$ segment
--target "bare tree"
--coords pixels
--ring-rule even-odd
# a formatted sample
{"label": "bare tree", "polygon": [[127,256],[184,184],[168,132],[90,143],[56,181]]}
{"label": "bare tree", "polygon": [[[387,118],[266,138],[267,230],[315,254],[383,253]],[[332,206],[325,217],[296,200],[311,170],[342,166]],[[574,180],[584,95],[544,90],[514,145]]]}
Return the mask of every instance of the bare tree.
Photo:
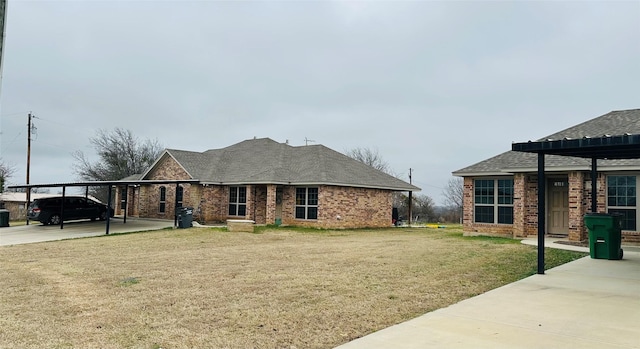
{"label": "bare tree", "polygon": [[[414,194],[412,197],[412,222],[416,220],[424,222],[436,221],[437,220],[434,200],[426,194]],[[398,213],[402,220],[408,220],[408,214],[409,198],[407,194],[403,193],[398,193],[394,197],[393,206],[398,208]]]}
{"label": "bare tree", "polygon": [[14,166],[8,164],[1,160],[0,161],[0,192],[4,192],[4,190],[7,180],[13,176],[14,173],[15,175],[16,170]]}
{"label": "bare tree", "polygon": [[373,150],[369,148],[362,148],[358,147],[345,152],[345,156],[346,155],[354,159],[362,162],[372,167],[388,174],[393,175],[393,174],[388,163],[383,160],[377,149]]}
{"label": "bare tree", "polygon": [[443,192],[445,199],[445,203],[450,206],[453,206],[457,208],[462,208],[463,204],[463,195],[464,193],[463,178],[459,177],[454,177],[449,180]]}
{"label": "bare tree", "polygon": [[443,192],[447,206],[453,207],[460,215],[460,219],[461,221],[463,207],[464,189],[464,182],[463,178],[459,177],[454,177],[449,180]]}
{"label": "bare tree", "polygon": [[[94,137],[89,139],[99,157],[99,161],[91,162],[81,150],[71,153],[75,159],[74,171],[82,180],[97,181],[118,180],[136,174],[143,173],[158,157],[163,149],[157,140],[148,140],[142,141],[135,137],[131,131],[119,128],[109,131],[99,130]],[[93,194],[104,200],[104,193],[92,189]]]}
{"label": "bare tree", "polygon": [[106,180],[118,180],[131,175],[141,173],[149,167],[157,158],[161,154],[162,149],[157,140],[147,140],[143,142],[133,135],[132,131],[116,128],[112,131],[99,130],[95,136],[89,140],[99,156],[100,160],[92,163],[84,154],[82,151],[76,151],[72,154],[76,161],[74,168],[75,173],[83,180],[93,180],[97,181]]}

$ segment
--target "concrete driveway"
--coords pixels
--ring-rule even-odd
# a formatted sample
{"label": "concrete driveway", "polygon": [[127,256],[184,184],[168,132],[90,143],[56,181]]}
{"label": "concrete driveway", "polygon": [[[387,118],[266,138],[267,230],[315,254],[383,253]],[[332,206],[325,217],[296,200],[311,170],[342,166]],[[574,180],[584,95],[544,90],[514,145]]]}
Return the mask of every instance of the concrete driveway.
{"label": "concrete driveway", "polygon": [[[60,226],[45,226],[38,222],[33,222],[29,225],[4,227],[0,229],[0,246],[41,242],[104,235],[106,230],[105,221],[73,221],[64,223],[64,229],[60,229]],[[126,232],[130,232],[156,230],[173,227],[173,220],[156,220],[132,218],[128,217],[126,224],[121,217],[116,217],[111,219],[110,224],[110,234],[114,234]]]}
{"label": "concrete driveway", "polygon": [[578,348],[585,349],[620,348],[640,348],[640,254],[637,247],[624,247],[624,260],[605,260],[586,257],[546,271],[545,275],[535,275],[421,316],[403,323],[384,329],[340,346],[335,349],[387,349],[442,348],[457,349],[476,348],[499,349],[524,348],[528,349],[549,348]]}

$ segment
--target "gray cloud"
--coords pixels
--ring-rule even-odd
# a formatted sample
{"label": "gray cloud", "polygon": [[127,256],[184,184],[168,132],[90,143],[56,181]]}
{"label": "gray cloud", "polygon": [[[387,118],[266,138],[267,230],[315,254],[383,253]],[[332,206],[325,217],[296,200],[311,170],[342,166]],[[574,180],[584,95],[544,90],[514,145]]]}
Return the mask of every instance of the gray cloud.
{"label": "gray cloud", "polygon": [[341,152],[356,147],[376,147],[397,173],[406,177],[409,168],[415,169],[414,182],[437,201],[441,201],[440,193],[453,171],[509,149],[511,142],[535,139],[615,109],[637,108],[640,52],[640,3],[631,2],[283,2],[145,1],[46,2],[14,1],[9,4],[1,97],[2,157],[20,168],[13,182],[23,183],[26,145],[26,113],[32,110],[37,116],[38,136],[33,149],[32,182],[73,181],[71,151],[80,150],[91,153],[88,140],[99,128],[125,127],[142,138],[156,138],[167,147],[196,150],[222,147],[256,136],[303,146],[306,137]]}

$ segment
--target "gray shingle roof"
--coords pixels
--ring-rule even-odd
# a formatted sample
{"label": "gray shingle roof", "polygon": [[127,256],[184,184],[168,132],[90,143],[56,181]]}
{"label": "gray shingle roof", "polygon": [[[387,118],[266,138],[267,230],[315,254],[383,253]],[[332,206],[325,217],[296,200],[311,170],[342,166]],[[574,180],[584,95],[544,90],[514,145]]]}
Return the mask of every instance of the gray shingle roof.
{"label": "gray shingle roof", "polygon": [[276,142],[268,138],[243,141],[225,148],[208,150],[204,152],[194,152],[181,150],[167,149],[162,156],[171,156],[183,167],[192,178],[204,183],[227,184],[257,184],[330,185],[375,188],[405,191],[419,191],[419,188],[371,167],[322,145],[294,146]]}
{"label": "gray shingle roof", "polygon": [[[640,134],[640,109],[613,111],[601,116],[571,127],[548,136],[537,140],[557,140],[568,138],[599,137],[605,135]],[[506,174],[516,172],[531,171],[537,169],[537,154],[508,151],[493,157],[453,172],[454,175],[461,176],[496,174]],[[580,170],[590,170],[591,160],[579,158],[548,155],[545,158],[545,166],[548,171],[569,169]],[[627,159],[623,160],[598,160],[598,167],[602,170],[613,167],[628,167],[640,169],[640,159]]]}

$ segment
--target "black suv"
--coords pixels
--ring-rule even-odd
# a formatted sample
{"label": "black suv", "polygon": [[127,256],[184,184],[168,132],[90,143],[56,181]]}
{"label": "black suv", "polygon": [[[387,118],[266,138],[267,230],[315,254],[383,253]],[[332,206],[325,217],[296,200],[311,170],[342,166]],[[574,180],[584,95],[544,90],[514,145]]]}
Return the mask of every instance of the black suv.
{"label": "black suv", "polygon": [[[107,218],[108,207],[104,204],[89,198],[73,196],[65,196],[63,205],[63,197],[52,197],[36,199],[28,206],[28,216],[30,220],[37,220],[41,222],[45,225],[50,224],[55,225],[60,224],[62,219],[66,220],[91,219],[92,221],[97,219],[104,220]],[[64,209],[61,218],[61,205]],[[113,210],[110,210],[110,216],[113,217]]]}

